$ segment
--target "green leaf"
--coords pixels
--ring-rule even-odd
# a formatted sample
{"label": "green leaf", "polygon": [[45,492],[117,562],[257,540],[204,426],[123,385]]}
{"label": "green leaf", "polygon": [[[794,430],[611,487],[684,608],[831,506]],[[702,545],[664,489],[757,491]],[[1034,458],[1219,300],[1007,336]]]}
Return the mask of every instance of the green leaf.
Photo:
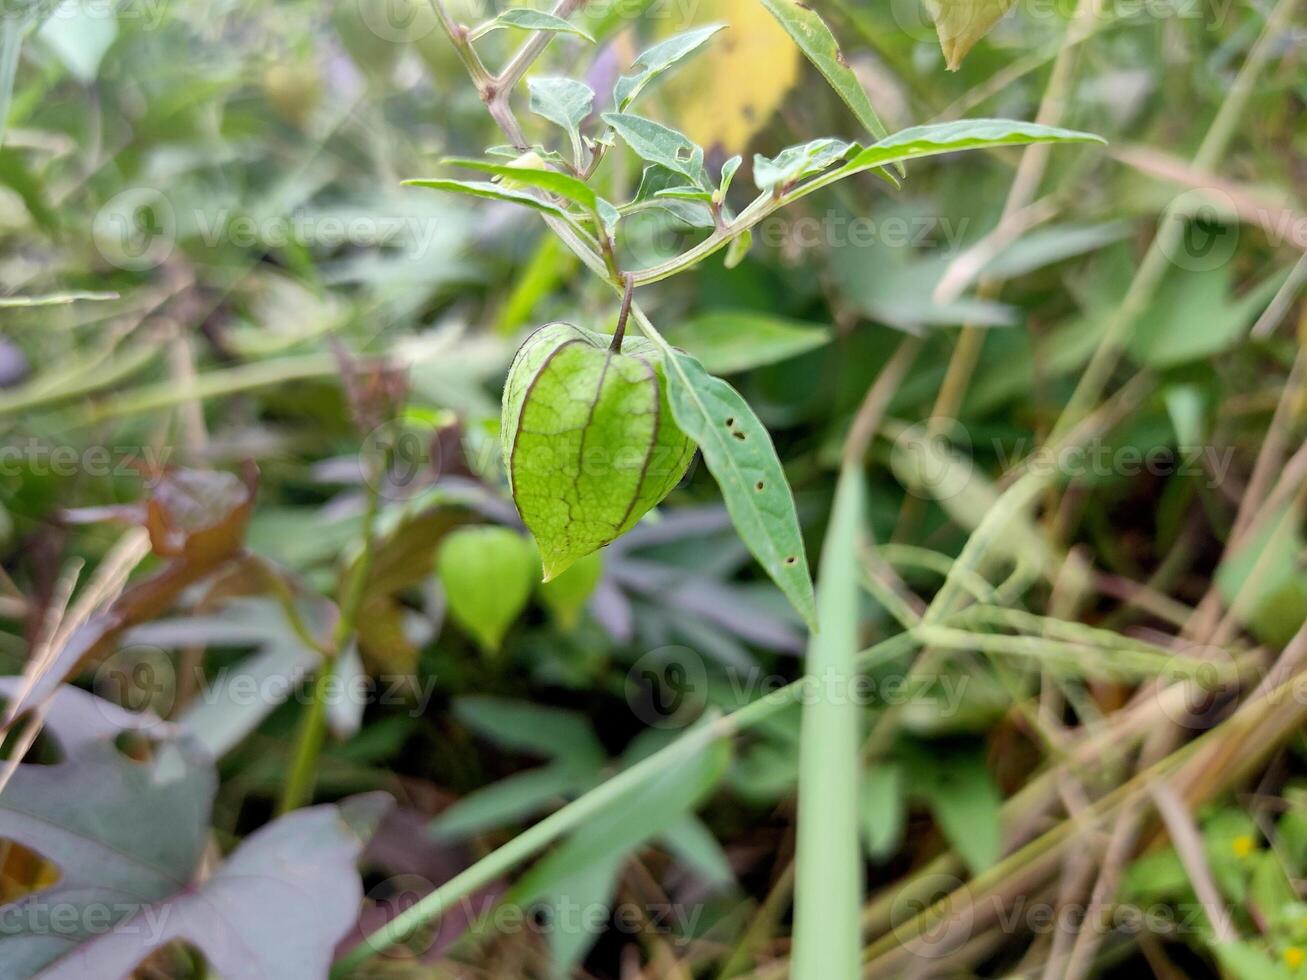
{"label": "green leaf", "polygon": [[520,752],[564,762],[575,771],[597,770],[607,758],[588,720],[578,713],[527,702],[486,696],[467,696],[455,701],[454,714],[465,724],[500,747],[511,752]]}
{"label": "green leaf", "polygon": [[[593,910],[610,910],[619,881],[625,856],[617,854],[589,863],[555,885],[547,899],[533,903],[550,908],[545,920],[558,924],[547,931],[552,975],[559,978],[571,977],[594,943],[608,927],[607,916],[597,922],[589,917]],[[579,920],[574,919],[577,909],[584,911]]]}
{"label": "green leaf", "polygon": [[911,791],[926,799],[944,836],[958,853],[973,875],[978,875],[994,865],[1001,855],[1001,796],[985,761],[982,751],[962,753],[950,753],[942,757],[932,756],[927,762],[925,755],[910,770]]}
{"label": "green leaf", "polygon": [[1132,358],[1139,364],[1159,368],[1171,367],[1216,355],[1238,343],[1287,277],[1288,269],[1273,273],[1238,298],[1231,297],[1232,266],[1225,264],[1212,269],[1197,271],[1175,269],[1167,276],[1149,307],[1138,319],[1126,343]]}
{"label": "green leaf", "polygon": [[516,7],[505,11],[490,21],[477,27],[469,33],[469,40],[475,40],[497,30],[508,28],[516,28],[524,30],[574,34],[591,43],[595,43],[595,38],[587,32],[564,19],[551,14],[526,7]]}
{"label": "green leaf", "polygon": [[641,182],[633,199],[634,204],[652,205],[692,227],[713,228],[715,224],[710,207],[697,198],[687,200],[668,196],[663,192],[680,189],[689,192],[697,192],[697,188],[685,182],[685,177],[657,164],[648,164],[643,170]]}
{"label": "green leaf", "polygon": [[722,165],[719,188],[715,195],[719,203],[724,202],[735,175],[742,163],[742,155],[736,154],[730,158]]}
{"label": "green leaf", "polygon": [[711,37],[727,25],[713,24],[677,35],[660,42],[640,54],[632,66],[636,71],[619,79],[613,90],[614,105],[619,112],[624,112],[645,88],[671,67],[698,49]]}
{"label": "green leaf", "polygon": [[817,599],[818,632],[809,641],[806,670],[814,695],[804,703],[801,726],[792,977],[804,980],[859,976],[861,933],[859,924],[862,893],[859,834],[859,732],[862,707],[852,692],[857,670],[859,600],[857,543],[863,519],[864,495],[861,470],[856,464],[843,467],[837,484],[831,519],[822,548]]}
{"label": "green leaf", "polygon": [[575,831],[573,835],[533,867],[509,892],[509,900],[525,906],[544,895],[553,893],[569,877],[597,863],[628,855],[653,838],[672,829],[707,796],[724,775],[731,756],[730,740],[719,739],[704,747],[673,769],[661,773],[623,794]]}
{"label": "green leaf", "polygon": [[1251,943],[1243,941],[1232,941],[1211,947],[1222,965],[1229,971],[1229,975],[1240,980],[1294,980],[1295,973],[1273,959],[1265,952]]}
{"label": "green leaf", "polygon": [[538,563],[529,542],[521,535],[507,528],[487,526],[461,528],[447,534],[437,555],[437,571],[452,616],[457,623],[473,636],[486,653],[498,653],[505,633],[527,605],[538,569]]}
{"label": "green leaf", "polygon": [[581,124],[592,112],[595,93],[586,84],[573,79],[558,77],[532,77],[527,80],[529,95],[529,110],[559,126],[568,134],[573,152],[574,163],[580,170],[583,155],[579,129]]}
{"label": "green leaf", "polygon": [[871,104],[861,84],[845,59],[831,31],[813,8],[797,0],[759,0],[781,25],[868,131],[878,138],[884,137],[887,131]]}
{"label": "green leaf", "polygon": [[595,193],[593,189],[583,181],[571,175],[552,170],[499,164],[472,159],[451,157],[442,159],[442,163],[488,173],[502,178],[502,186],[510,190],[516,189],[515,184],[534,188],[563,197],[591,213],[610,235],[620,217],[616,207]]}
{"label": "green leaf", "polygon": [[431,823],[430,828],[437,837],[447,840],[466,837],[486,831],[502,828],[545,811],[554,803],[585,788],[588,780],[582,778],[575,769],[562,765],[551,765],[515,774],[471,793],[453,804]]}
{"label": "green leaf", "polygon": [[895,763],[882,763],[874,765],[863,773],[861,795],[861,825],[868,856],[874,860],[882,860],[893,854],[899,846],[906,823],[906,795],[902,769]]}
{"label": "green leaf", "polygon": [[701,448],[706,465],[721,489],[726,507],[743,542],[809,625],[816,627],[816,612],[811,579],[793,497],[768,432],[739,393],[726,382],[708,374],[696,359],[683,353],[673,353],[668,366],[668,398],[678,426]]}
{"label": "green leaf", "polygon": [[464,181],[433,178],[403,180],[404,185],[430,188],[522,205],[544,213],[567,219],[566,214],[560,207],[542,200],[528,193],[509,189],[497,183],[476,181]]}
{"label": "green leaf", "polygon": [[754,156],[754,178],[756,186],[764,192],[792,184],[802,178],[826,170],[844,157],[855,145],[835,138],[821,138],[802,145],[790,147],[784,150],[773,159],[758,155]]}
{"label": "green leaf", "polygon": [[711,192],[712,188],[704,166],[704,150],[683,134],[652,120],[630,113],[605,113],[602,118],[632,149],[638,156],[686,178],[696,187]]}
{"label": "green leaf", "polygon": [[724,259],[724,264],[727,269],[734,269],[745,259],[752,245],[753,238],[751,229],[746,229],[731,239],[728,245]]}
{"label": "green leaf", "polygon": [[89,85],[95,81],[103,58],[118,36],[118,23],[116,17],[102,10],[96,11],[85,9],[78,3],[65,3],[37,32],[36,37],[51,49],[72,75],[81,83]]}
{"label": "green leaf", "polygon": [[905,160],[964,150],[1037,143],[1106,143],[1101,137],[1088,133],[1015,120],[995,119],[972,119],[913,127],[899,131],[860,151],[832,176],[836,179],[870,169]]}
{"label": "green leaf", "polygon": [[673,421],[667,404],[661,352],[645,339],[627,338],[620,354],[609,350],[609,337],[557,322],[538,329],[517,353],[504,388],[501,439],[513,497],[523,520],[540,547],[546,582],[564,572],[573,562],[601,548],[631,528],[679,483],[693,456],[694,446]]}
{"label": "green leaf", "polygon": [[949,71],[956,71],[965,56],[971,49],[1011,7],[1014,0],[924,0],[935,24],[938,37]]}
{"label": "green leaf", "polygon": [[735,879],[729,860],[712,831],[697,817],[688,814],[661,834],[658,842],[682,863],[696,872],[709,883],[716,885],[730,883]]}

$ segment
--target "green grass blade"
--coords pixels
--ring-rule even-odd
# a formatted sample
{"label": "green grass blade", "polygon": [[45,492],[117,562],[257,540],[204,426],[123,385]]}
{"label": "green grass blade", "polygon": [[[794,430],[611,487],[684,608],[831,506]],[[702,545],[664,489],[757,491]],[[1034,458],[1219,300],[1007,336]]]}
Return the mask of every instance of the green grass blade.
{"label": "green grass blade", "polygon": [[823,546],[819,570],[817,613],[820,632],[811,639],[806,659],[811,694],[804,708],[801,732],[794,940],[791,976],[797,980],[824,980],[858,976],[860,941],[859,916],[862,893],[858,831],[859,771],[858,761],[860,706],[852,696],[857,654],[858,570],[856,548],[863,507],[862,474],[854,465],[845,465],[837,485],[831,522]]}

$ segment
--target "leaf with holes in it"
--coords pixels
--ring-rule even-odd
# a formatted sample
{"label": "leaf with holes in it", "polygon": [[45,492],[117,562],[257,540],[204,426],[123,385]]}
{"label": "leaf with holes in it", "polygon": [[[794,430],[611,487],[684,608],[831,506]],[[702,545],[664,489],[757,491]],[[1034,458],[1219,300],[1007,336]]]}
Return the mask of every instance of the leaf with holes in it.
{"label": "leaf with holes in it", "polygon": [[680,132],[638,115],[627,113],[605,113],[603,118],[640,158],[684,177],[699,189],[711,193],[713,188],[704,166],[704,150]]}
{"label": "leaf with holes in it", "polygon": [[447,600],[450,614],[478,643],[486,653],[497,653],[508,629],[525,608],[529,600],[538,565],[529,541],[515,531],[503,527],[483,526],[462,528],[451,532],[442,543],[437,559],[437,572]]}
{"label": "leaf with holes in it", "polygon": [[[44,728],[61,755],[53,764],[20,763],[0,798],[0,839],[12,842],[51,864],[58,874],[43,876],[41,890],[18,896],[6,893],[5,926],[0,932],[0,958],[5,978],[31,977],[49,969],[98,932],[104,932],[139,907],[165,899],[187,885],[203,851],[216,778],[212,762],[192,738],[150,714],[135,714],[83,691],[60,686],[50,700]],[[149,745],[149,757],[138,762],[115,743],[123,737]],[[0,697],[13,698],[23,686],[21,677],[0,678]],[[65,928],[51,929],[50,914],[59,909],[69,910]],[[91,971],[83,976],[110,976],[109,972]]]}
{"label": "leaf with holes in it", "polygon": [[816,628],[814,592],[793,497],[768,432],[739,393],[725,381],[709,375],[695,358],[675,351],[667,368],[669,401],[678,425],[702,450],[706,464],[720,486],[729,513],[744,543],[810,626]]}
{"label": "leaf with holes in it", "polygon": [[627,337],[620,354],[609,349],[610,338],[563,322],[545,325],[530,336],[516,356],[504,390],[501,437],[512,493],[522,519],[537,541],[543,562],[545,582],[553,579],[579,559],[611,542],[631,527],[674,488],[687,469],[695,447],[678,428],[667,403],[661,353],[648,341]]}

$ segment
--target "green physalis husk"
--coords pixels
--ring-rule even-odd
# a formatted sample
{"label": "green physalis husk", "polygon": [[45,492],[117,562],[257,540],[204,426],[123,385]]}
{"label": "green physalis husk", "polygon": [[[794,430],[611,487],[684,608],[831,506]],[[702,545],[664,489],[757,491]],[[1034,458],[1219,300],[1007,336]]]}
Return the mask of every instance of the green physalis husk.
{"label": "green physalis husk", "polygon": [[508,629],[528,604],[539,567],[535,552],[529,540],[518,532],[498,526],[478,526],[457,529],[446,536],[437,555],[437,574],[445,593],[450,615],[489,654],[497,653]]}
{"label": "green physalis husk", "polygon": [[625,338],[620,353],[610,350],[611,337],[564,323],[552,323],[540,328],[527,339],[514,360],[504,389],[501,440],[513,496],[521,517],[539,545],[545,581],[553,579],[580,558],[595,551],[622,535],[676,486],[688,467],[696,447],[677,427],[668,404],[661,354],[653,344],[640,338]]}

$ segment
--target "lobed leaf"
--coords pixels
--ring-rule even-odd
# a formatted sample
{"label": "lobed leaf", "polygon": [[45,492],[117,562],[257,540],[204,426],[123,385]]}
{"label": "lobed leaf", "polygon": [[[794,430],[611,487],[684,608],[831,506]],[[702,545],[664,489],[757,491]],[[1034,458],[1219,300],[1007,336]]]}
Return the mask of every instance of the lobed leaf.
{"label": "lobed leaf", "polygon": [[712,188],[704,166],[704,150],[682,133],[649,119],[629,113],[605,113],[602,118],[631,148],[641,158],[682,176],[698,187],[711,192]]}
{"label": "lobed leaf", "polygon": [[721,487],[726,507],[744,543],[810,626],[816,627],[816,612],[811,579],[793,497],[768,432],[739,393],[726,382],[710,375],[694,357],[674,351],[667,359],[668,398],[678,427],[699,446],[709,470]]}

